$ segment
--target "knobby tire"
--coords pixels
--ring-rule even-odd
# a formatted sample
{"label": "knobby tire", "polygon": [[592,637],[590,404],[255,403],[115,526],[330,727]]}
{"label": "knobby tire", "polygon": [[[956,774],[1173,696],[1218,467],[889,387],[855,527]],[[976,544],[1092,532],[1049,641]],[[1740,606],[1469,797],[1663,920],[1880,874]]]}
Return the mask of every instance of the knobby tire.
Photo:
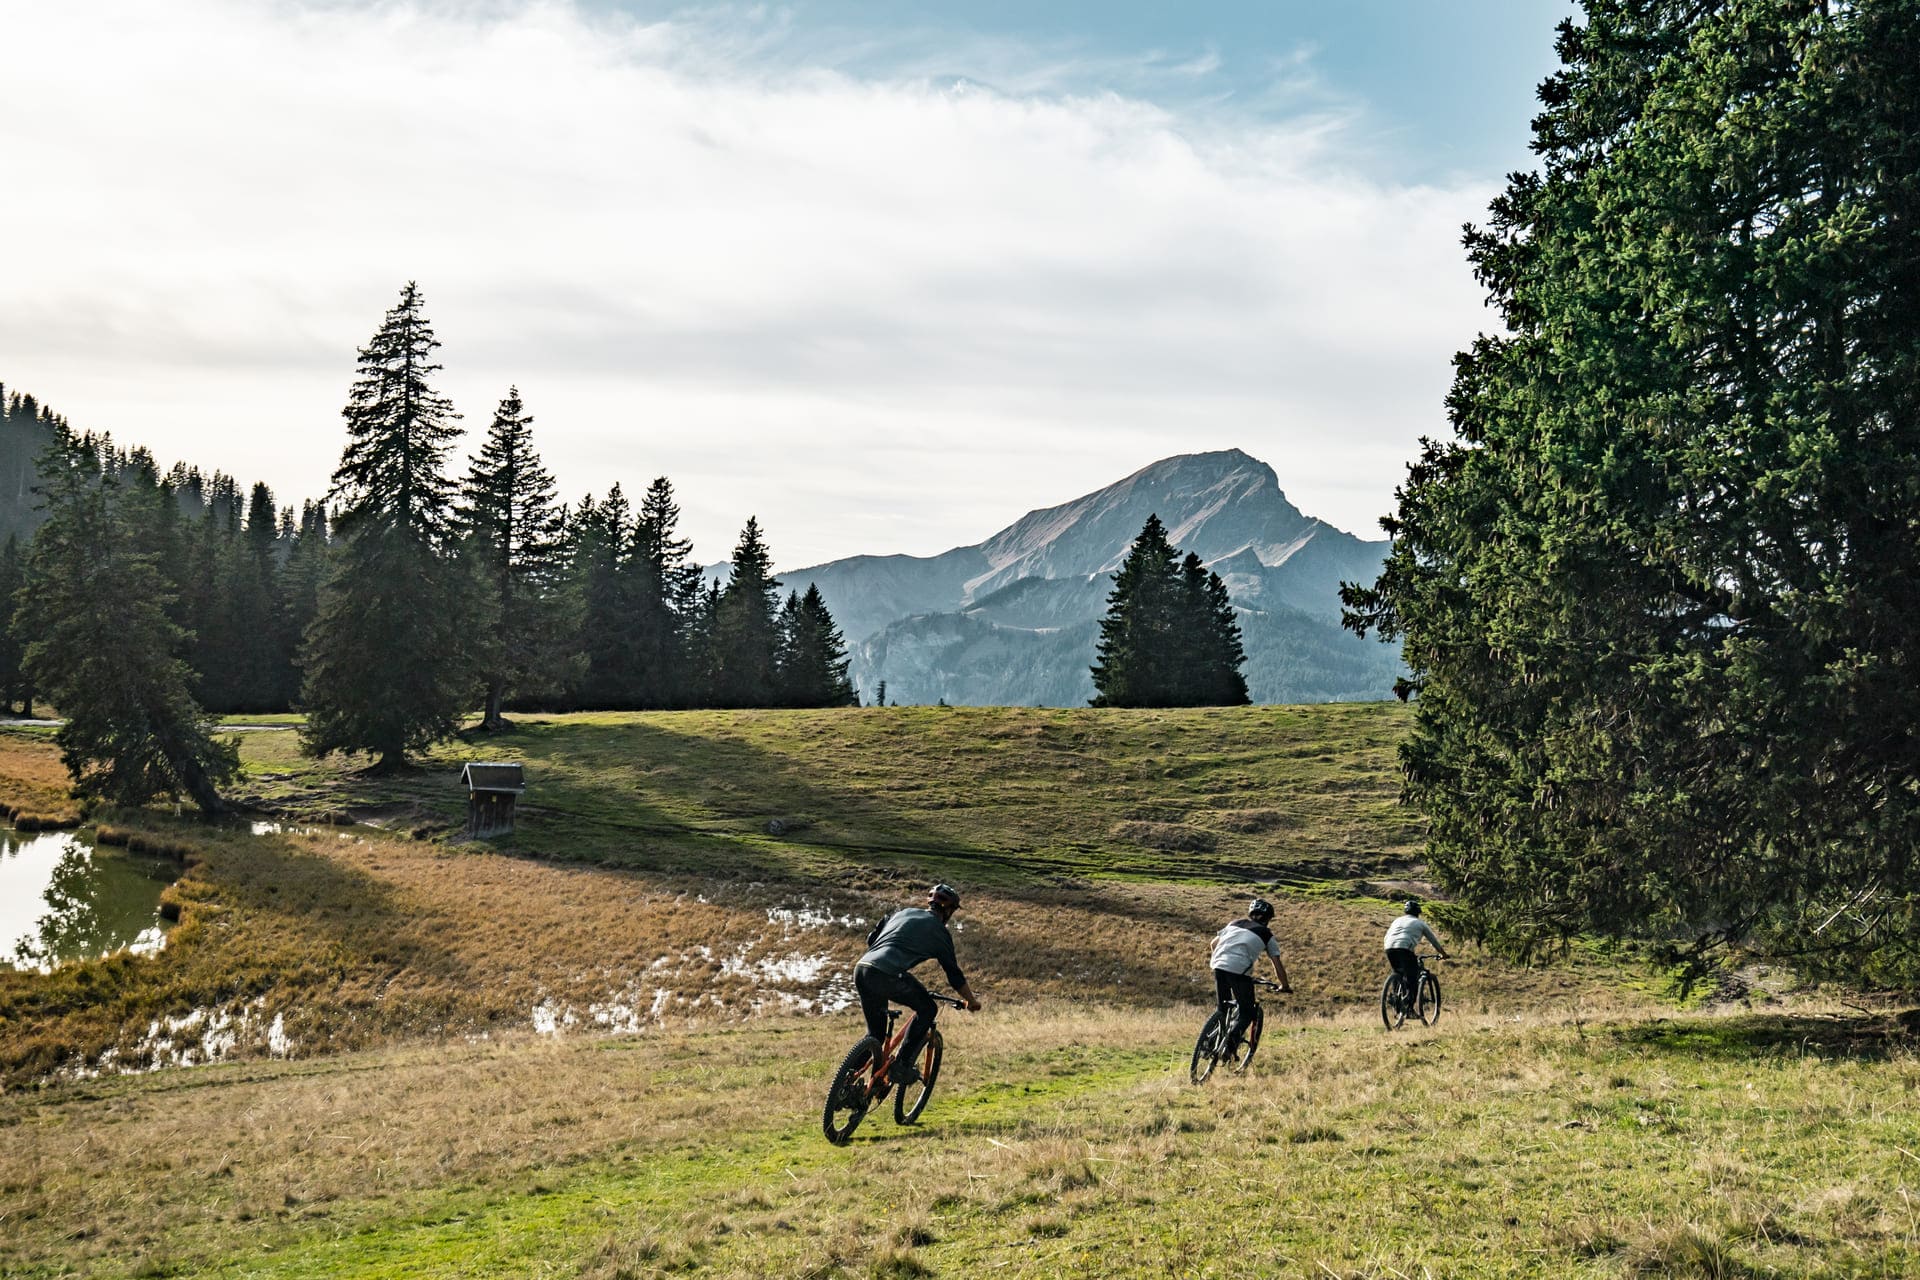
{"label": "knobby tire", "polygon": [[1381,1012],[1384,1025],[1389,1030],[1397,1029],[1404,1023],[1406,1015],[1404,1009],[1399,1006],[1398,998],[1401,990],[1402,978],[1397,972],[1389,976],[1383,986],[1381,997]]}
{"label": "knobby tire", "polygon": [[1264,1007],[1256,1004],[1251,1013],[1237,1053],[1227,1059],[1228,1071],[1234,1075],[1244,1074],[1250,1064],[1258,1045],[1264,1022]]}
{"label": "knobby tire", "polygon": [[880,1049],[880,1044],[869,1035],[855,1045],[836,1072],[823,1109],[823,1130],[827,1140],[835,1145],[846,1145],[870,1106],[868,1073]]}
{"label": "knobby tire", "polygon": [[1190,1080],[1196,1085],[1204,1083],[1211,1075],[1217,1062],[1216,1052],[1218,1035],[1221,1029],[1221,1012],[1216,1008],[1203,1027],[1195,1046],[1190,1064]]}
{"label": "knobby tire", "polygon": [[1431,973],[1423,973],[1420,982],[1420,992],[1416,1009],[1422,1023],[1429,1026],[1437,1022],[1441,1009],[1441,995],[1437,978]]}
{"label": "knobby tire", "polygon": [[903,1125],[914,1124],[924,1111],[938,1075],[943,1055],[943,1044],[938,1028],[931,1031],[920,1055],[918,1065],[922,1079],[916,1084],[896,1087],[894,1101],[894,1117],[897,1123]]}

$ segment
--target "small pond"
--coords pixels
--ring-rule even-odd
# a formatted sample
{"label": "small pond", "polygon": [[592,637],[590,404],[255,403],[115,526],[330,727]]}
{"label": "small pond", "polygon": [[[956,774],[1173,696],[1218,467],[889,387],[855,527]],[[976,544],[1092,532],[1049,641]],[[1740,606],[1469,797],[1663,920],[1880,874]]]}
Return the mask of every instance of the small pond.
{"label": "small pond", "polygon": [[141,953],[160,950],[166,940],[159,912],[161,892],[179,873],[178,864],[167,858],[149,858],[113,848],[96,848],[89,835],[71,831],[20,833],[0,827],[0,967],[46,970],[65,961],[105,955],[125,948]]}

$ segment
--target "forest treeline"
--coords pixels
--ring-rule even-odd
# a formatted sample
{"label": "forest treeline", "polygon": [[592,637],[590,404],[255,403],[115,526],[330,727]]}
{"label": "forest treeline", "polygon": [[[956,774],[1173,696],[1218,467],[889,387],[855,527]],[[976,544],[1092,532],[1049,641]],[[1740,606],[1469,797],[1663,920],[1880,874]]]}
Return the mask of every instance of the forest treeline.
{"label": "forest treeline", "polygon": [[[479,710],[496,728],[510,708],[603,709],[855,705],[844,640],[817,589],[783,592],[757,519],[746,521],[727,580],[705,580],[678,528],[679,510],[670,480],[658,477],[635,504],[619,486],[564,505],[532,442],[532,418],[515,390],[504,397],[464,478],[422,469],[417,448],[404,481],[380,473],[352,438],[329,500],[282,505],[268,486],[178,463],[164,470],[147,448],[122,446],[106,435],[79,432],[29,394],[0,390],[0,478],[6,534],[0,544],[0,601],[27,603],[45,592],[53,563],[35,543],[58,505],[82,500],[60,484],[75,473],[108,498],[100,526],[65,533],[94,540],[81,555],[131,555],[147,562],[173,656],[184,664],[187,692],[209,714],[259,714],[326,706],[328,689],[312,679],[330,655],[324,637],[329,607],[354,588],[355,554],[381,551],[362,583],[362,613],[334,620],[356,630],[342,677],[391,702],[382,676],[418,684],[421,672],[404,669],[402,632],[434,629],[438,643],[412,661],[431,668],[452,713]],[[0,700],[25,713],[35,697],[27,659],[36,610],[0,608]],[[392,557],[381,509],[395,499],[428,508],[430,573],[409,573]],[[407,322],[424,326],[414,292]],[[402,406],[402,432],[418,415]],[[342,750],[373,747],[343,739]]]}

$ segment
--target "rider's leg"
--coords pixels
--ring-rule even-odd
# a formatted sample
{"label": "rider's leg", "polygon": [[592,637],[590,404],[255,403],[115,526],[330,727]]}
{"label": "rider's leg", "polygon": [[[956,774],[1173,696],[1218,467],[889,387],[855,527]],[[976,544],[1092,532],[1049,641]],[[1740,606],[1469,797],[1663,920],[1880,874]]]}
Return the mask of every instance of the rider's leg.
{"label": "rider's leg", "polygon": [[1213,973],[1216,985],[1217,1013],[1220,1025],[1224,1028],[1229,1027],[1234,1014],[1234,980],[1237,975],[1225,970],[1215,969]]}
{"label": "rider's leg", "polygon": [[1232,1023],[1229,1029],[1227,1044],[1230,1052],[1239,1046],[1255,1002],[1254,984],[1250,974],[1225,974],[1234,1002]]}
{"label": "rider's leg", "polygon": [[890,994],[892,999],[912,1010],[914,1015],[901,1048],[894,1061],[893,1078],[896,1083],[910,1083],[918,1078],[917,1059],[936,1018],[937,1006],[924,986],[909,973],[896,978]]}
{"label": "rider's leg", "polygon": [[894,979],[867,966],[857,965],[854,974],[854,982],[869,1036],[884,1044],[887,1032],[888,999]]}
{"label": "rider's leg", "polygon": [[1401,978],[1401,999],[1404,1007],[1410,1007],[1418,991],[1419,965],[1412,948],[1392,948],[1385,953],[1394,973]]}

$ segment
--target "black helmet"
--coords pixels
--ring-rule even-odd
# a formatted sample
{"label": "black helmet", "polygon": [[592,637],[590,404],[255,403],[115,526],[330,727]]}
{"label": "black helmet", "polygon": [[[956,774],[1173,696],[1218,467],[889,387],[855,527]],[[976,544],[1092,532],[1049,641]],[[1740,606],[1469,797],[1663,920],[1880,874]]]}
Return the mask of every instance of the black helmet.
{"label": "black helmet", "polygon": [[950,911],[957,910],[960,905],[960,899],[956,890],[945,883],[937,883],[929,890],[928,897],[930,905],[936,907],[943,907]]}
{"label": "black helmet", "polygon": [[1404,910],[1407,915],[1418,916],[1421,914],[1421,904],[1419,900],[1415,899],[1409,899],[1404,904]]}
{"label": "black helmet", "polygon": [[1264,899],[1257,898],[1248,904],[1247,913],[1248,918],[1256,922],[1264,922],[1272,919],[1274,912],[1273,905]]}

